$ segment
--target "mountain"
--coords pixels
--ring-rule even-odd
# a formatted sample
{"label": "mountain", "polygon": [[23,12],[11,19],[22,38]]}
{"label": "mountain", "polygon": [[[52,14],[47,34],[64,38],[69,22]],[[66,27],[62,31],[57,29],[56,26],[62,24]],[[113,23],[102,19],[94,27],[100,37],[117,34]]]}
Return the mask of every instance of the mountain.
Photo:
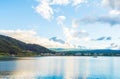
{"label": "mountain", "polygon": [[75,48],[71,48],[67,49],[63,48],[52,48],[50,49],[60,53],[61,55],[70,56],[95,56],[93,55],[102,56],[120,56],[120,50],[104,49],[87,49]]}
{"label": "mountain", "polygon": [[106,49],[96,49],[92,50],[88,49],[84,50],[79,49],[77,50],[64,51],[62,52],[66,54],[64,55],[73,55],[80,56],[78,55],[83,56],[95,56],[93,55],[102,56],[120,56],[120,50],[116,50]]}
{"label": "mountain", "polygon": [[16,56],[34,56],[43,54],[48,53],[54,53],[54,52],[42,46],[35,44],[27,44],[23,42],[10,37],[2,35],[0,35],[0,55],[11,56],[11,55]]}

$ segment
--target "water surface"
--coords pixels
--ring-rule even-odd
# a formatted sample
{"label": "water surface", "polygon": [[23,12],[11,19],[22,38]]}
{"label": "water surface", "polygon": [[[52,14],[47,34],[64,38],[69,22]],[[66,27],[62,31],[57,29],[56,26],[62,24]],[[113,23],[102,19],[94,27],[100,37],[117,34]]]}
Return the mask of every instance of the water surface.
{"label": "water surface", "polygon": [[120,79],[120,58],[118,57],[96,57],[98,58],[90,57],[62,57],[58,56],[60,57],[38,57],[20,58],[21,57],[8,60],[0,60],[0,79]]}

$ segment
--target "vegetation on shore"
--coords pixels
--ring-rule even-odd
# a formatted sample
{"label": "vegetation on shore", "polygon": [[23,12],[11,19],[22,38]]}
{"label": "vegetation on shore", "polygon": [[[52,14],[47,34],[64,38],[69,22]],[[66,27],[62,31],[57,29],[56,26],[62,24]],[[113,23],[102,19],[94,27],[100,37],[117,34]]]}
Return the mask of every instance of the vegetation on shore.
{"label": "vegetation on shore", "polygon": [[64,51],[60,54],[62,55],[71,56],[120,56],[120,50],[116,50],[104,49],[99,49],[97,50],[84,50],[70,51]]}

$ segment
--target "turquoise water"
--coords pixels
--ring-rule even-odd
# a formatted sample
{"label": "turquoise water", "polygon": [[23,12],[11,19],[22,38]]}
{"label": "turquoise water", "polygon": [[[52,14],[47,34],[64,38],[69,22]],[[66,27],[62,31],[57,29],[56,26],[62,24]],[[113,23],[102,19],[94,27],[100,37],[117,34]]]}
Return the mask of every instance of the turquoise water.
{"label": "turquoise water", "polygon": [[17,58],[9,60],[0,60],[0,79],[120,79],[120,57],[96,57],[98,58],[92,57],[62,57],[58,56],[60,57],[35,57],[21,58]]}

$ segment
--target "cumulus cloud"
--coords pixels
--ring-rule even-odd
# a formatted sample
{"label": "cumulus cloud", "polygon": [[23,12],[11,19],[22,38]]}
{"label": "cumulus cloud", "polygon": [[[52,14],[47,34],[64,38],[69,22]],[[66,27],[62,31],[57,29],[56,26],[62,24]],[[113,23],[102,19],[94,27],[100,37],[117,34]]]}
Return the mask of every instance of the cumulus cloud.
{"label": "cumulus cloud", "polygon": [[67,42],[76,41],[82,41],[80,40],[88,41],[91,39],[87,37],[89,36],[89,34],[86,30],[80,29],[78,29],[79,25],[79,20],[78,19],[74,19],[73,18],[71,27],[67,27],[64,23],[64,22],[66,18],[65,16],[59,16],[57,19],[57,23],[62,26],[63,30],[63,33],[65,37]]}
{"label": "cumulus cloud", "polygon": [[76,6],[82,3],[84,3],[88,0],[73,0],[73,1],[72,5]]}
{"label": "cumulus cloud", "polygon": [[111,15],[115,15],[116,16],[120,15],[120,10],[111,10],[110,13]]}
{"label": "cumulus cloud", "polygon": [[22,41],[28,43],[41,45],[49,48],[55,48],[59,47],[64,48],[73,48],[74,46],[70,44],[66,44],[66,43],[63,44],[59,42],[51,41],[49,39],[38,36],[36,32],[32,30],[0,30],[0,34],[4,35],[9,36]]}
{"label": "cumulus cloud", "polygon": [[70,4],[71,5],[76,6],[82,3],[86,3],[88,1],[86,0],[51,0],[51,5],[66,5]]}
{"label": "cumulus cloud", "polygon": [[111,8],[111,10],[109,12],[110,15],[115,16],[113,15],[117,16],[115,15],[120,15],[120,0],[102,0],[102,6]]}
{"label": "cumulus cloud", "polygon": [[57,19],[57,24],[63,26],[64,20],[67,18],[64,16],[58,16]]}
{"label": "cumulus cloud", "polygon": [[72,22],[72,27],[75,28],[79,27],[80,26],[79,22],[80,23],[78,19],[73,19]]}
{"label": "cumulus cloud", "polygon": [[113,9],[120,9],[120,0],[102,0],[102,5],[105,6],[109,7]]}
{"label": "cumulus cloud", "polygon": [[105,9],[107,7],[112,8],[108,11],[108,15],[102,16],[90,16],[82,18],[80,21],[86,23],[96,23],[97,22],[110,24],[112,26],[119,24],[120,24],[120,15],[119,17],[120,13],[120,0],[104,0],[100,1],[103,3],[101,3],[103,7],[104,5]]}
{"label": "cumulus cloud", "polygon": [[66,38],[67,42],[74,41],[79,41],[83,40],[86,41],[90,40],[88,37],[89,33],[88,32],[84,30],[80,30],[72,28],[69,28],[65,26],[63,28],[63,32]]}
{"label": "cumulus cloud", "polygon": [[55,8],[54,8],[51,6],[58,5],[56,6],[67,5],[76,6],[80,4],[85,2],[87,0],[37,0],[39,4],[38,5],[34,7],[35,11],[43,17],[44,19],[51,20],[55,12]]}
{"label": "cumulus cloud", "polygon": [[54,14],[53,9],[50,7],[49,0],[41,0],[38,6],[35,7],[36,12],[42,16],[44,18],[48,20],[50,20],[51,19],[53,14]]}
{"label": "cumulus cloud", "polygon": [[69,2],[69,0],[54,0],[50,3],[53,5],[53,4],[58,5],[67,5]]}
{"label": "cumulus cloud", "polygon": [[[13,37],[13,38],[17,38],[23,41],[28,42],[32,39],[29,39],[34,36],[35,34],[36,36],[36,32],[35,32],[32,30],[23,30],[25,31],[21,30],[0,30],[0,34],[1,34]],[[25,38],[25,39],[24,40],[24,38]],[[27,39],[26,40],[26,38],[27,38]]]}

